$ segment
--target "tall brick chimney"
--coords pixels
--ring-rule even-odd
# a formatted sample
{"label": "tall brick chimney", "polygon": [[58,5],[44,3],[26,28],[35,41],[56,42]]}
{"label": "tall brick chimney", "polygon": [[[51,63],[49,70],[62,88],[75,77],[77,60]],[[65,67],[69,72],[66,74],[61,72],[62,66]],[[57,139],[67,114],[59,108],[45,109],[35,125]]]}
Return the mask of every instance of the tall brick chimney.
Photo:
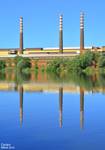
{"label": "tall brick chimney", "polygon": [[22,54],[23,52],[23,17],[20,17],[20,47],[19,54]]}
{"label": "tall brick chimney", "polygon": [[60,15],[59,26],[59,52],[62,53],[63,53],[63,15]]}
{"label": "tall brick chimney", "polygon": [[82,54],[84,50],[84,14],[85,13],[81,12],[80,17],[80,54]]}

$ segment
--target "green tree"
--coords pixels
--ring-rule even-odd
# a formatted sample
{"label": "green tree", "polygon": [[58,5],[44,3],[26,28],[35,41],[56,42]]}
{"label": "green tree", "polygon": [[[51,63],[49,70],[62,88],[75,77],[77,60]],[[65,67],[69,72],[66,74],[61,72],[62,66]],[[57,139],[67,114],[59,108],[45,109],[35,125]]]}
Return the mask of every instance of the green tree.
{"label": "green tree", "polygon": [[6,65],[5,61],[1,60],[0,61],[0,70],[5,69]]}
{"label": "green tree", "polygon": [[29,58],[18,58],[17,65],[17,69],[22,70],[22,69],[31,68],[31,63]]}
{"label": "green tree", "polygon": [[98,64],[99,67],[101,68],[105,67],[105,56],[101,56],[99,59]]}

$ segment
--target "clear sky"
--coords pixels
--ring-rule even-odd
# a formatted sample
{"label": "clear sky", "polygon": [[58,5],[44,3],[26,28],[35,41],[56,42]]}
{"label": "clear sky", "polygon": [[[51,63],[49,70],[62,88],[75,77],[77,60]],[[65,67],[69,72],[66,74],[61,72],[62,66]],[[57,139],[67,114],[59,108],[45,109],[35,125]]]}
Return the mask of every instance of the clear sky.
{"label": "clear sky", "polygon": [[19,20],[20,16],[23,16],[24,22],[24,47],[58,47],[59,43],[59,14],[62,13],[64,18],[63,20],[64,30],[64,45],[65,47],[72,46],[79,46],[79,39],[80,35],[79,34],[80,30],[79,27],[79,23],[80,11],[84,11],[85,13],[85,45],[88,46],[94,45],[97,46],[104,46],[105,44],[105,0],[0,0],[0,48],[5,48],[10,47],[10,48],[19,46]]}

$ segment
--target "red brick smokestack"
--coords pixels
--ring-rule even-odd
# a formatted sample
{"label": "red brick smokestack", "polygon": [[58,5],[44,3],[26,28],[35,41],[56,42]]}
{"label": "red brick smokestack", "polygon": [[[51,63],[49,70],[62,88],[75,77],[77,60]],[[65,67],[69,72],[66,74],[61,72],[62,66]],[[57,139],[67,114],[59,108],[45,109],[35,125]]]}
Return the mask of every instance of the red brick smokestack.
{"label": "red brick smokestack", "polygon": [[81,12],[80,17],[80,54],[82,54],[84,50],[84,14],[85,13]]}
{"label": "red brick smokestack", "polygon": [[24,18],[20,17],[20,47],[19,54],[22,54],[23,52],[23,19]]}
{"label": "red brick smokestack", "polygon": [[59,52],[62,53],[63,53],[63,15],[60,15],[59,26]]}

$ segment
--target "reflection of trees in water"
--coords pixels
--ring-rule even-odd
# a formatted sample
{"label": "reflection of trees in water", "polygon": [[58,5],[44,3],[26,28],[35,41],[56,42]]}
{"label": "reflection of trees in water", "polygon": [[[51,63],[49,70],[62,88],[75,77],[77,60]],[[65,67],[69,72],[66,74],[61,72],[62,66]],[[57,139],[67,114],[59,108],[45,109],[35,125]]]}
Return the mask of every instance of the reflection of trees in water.
{"label": "reflection of trees in water", "polygon": [[12,71],[0,72],[0,80],[3,81],[1,80],[5,81],[3,80],[9,81],[13,81],[18,84],[21,83],[23,83],[25,81],[30,81],[30,80],[34,82],[37,81],[51,82],[60,83],[64,83],[62,82],[69,84],[67,83],[71,83],[75,85],[83,87],[87,90],[93,90],[95,88],[101,88],[99,87],[104,88],[105,86],[105,74],[95,74],[88,76],[86,74],[82,74],[78,75],[74,73],[74,74],[72,73],[62,77],[60,77],[60,75],[51,73],[49,74],[43,73],[39,75],[38,71],[37,73],[33,71],[34,72],[26,72],[28,73],[22,72],[18,72],[14,70],[15,71]]}
{"label": "reflection of trees in water", "polygon": [[[13,81],[18,84],[23,83],[25,81],[29,81],[31,77],[31,73],[17,72],[16,70],[15,72],[11,72],[9,76],[9,81]],[[13,79],[13,75],[14,73],[14,77]]]}
{"label": "reflection of trees in water", "polygon": [[21,72],[22,73],[14,71],[9,71],[7,72],[0,72],[0,80],[3,81],[1,80],[9,81],[20,82],[21,84],[21,82],[30,80],[31,77],[31,73],[27,73]]}
{"label": "reflection of trees in water", "polygon": [[52,81],[55,81],[59,83],[63,81],[63,82],[68,83],[69,83],[69,82],[79,86],[83,86],[89,89],[90,87],[90,89],[94,86],[95,86],[93,83],[92,77],[91,76],[87,76],[84,74],[76,75],[78,74],[70,74],[61,78],[57,75],[57,76],[53,74],[52,76],[51,73],[48,79]]}
{"label": "reflection of trees in water", "polygon": [[97,79],[93,77],[95,76],[94,75],[92,76],[87,76],[84,74],[79,75],[81,76],[75,75],[74,74],[71,78],[71,79],[75,84],[81,86],[79,87],[84,87],[88,90],[92,90],[97,84],[97,82],[96,81],[98,80],[92,80],[94,79],[92,78]]}
{"label": "reflection of trees in water", "polygon": [[59,77],[53,74],[54,75],[50,75],[49,78],[49,80],[52,80],[54,82],[55,81],[59,83],[59,82],[70,83],[71,83],[78,86],[83,87],[89,91],[94,89],[96,88],[105,87],[105,75],[94,74],[89,76],[88,74],[88,76],[85,74],[79,74],[81,75],[73,74],[69,74],[69,75],[62,78]]}
{"label": "reflection of trees in water", "polygon": [[38,78],[38,72],[35,72],[34,76],[36,81]]}
{"label": "reflection of trees in water", "polygon": [[0,80],[5,80],[6,79],[6,75],[5,72],[0,72]]}
{"label": "reflection of trees in water", "polygon": [[99,84],[101,87],[105,87],[105,74],[101,74],[100,76],[99,74],[99,78],[98,81],[99,79]]}
{"label": "reflection of trees in water", "polygon": [[23,73],[17,74],[17,81],[21,81],[19,82],[25,81],[29,81],[31,77],[31,73],[25,73],[21,72]]}

